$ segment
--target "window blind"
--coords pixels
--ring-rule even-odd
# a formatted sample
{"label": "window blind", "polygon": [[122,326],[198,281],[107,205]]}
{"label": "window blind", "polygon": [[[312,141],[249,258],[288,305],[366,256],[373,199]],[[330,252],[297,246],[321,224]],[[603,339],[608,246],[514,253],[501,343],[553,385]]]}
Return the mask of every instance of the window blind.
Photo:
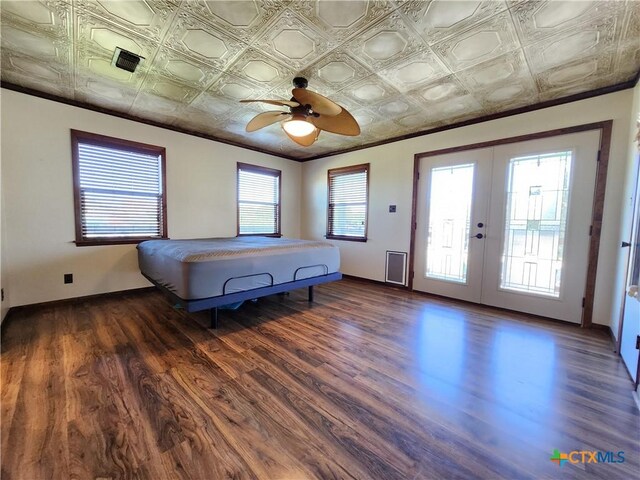
{"label": "window blind", "polygon": [[238,164],[238,234],[243,235],[259,234],[272,235],[280,233],[280,171],[248,165]]}
{"label": "window blind", "polygon": [[352,239],[366,239],[367,225],[368,195],[368,176],[369,164],[351,167],[329,170],[328,175],[328,219],[327,238],[345,237]]}
{"label": "window blind", "polygon": [[99,239],[126,239],[159,238],[164,236],[163,187],[162,155],[138,151],[118,146],[110,146],[87,141],[80,138],[77,142],[77,184],[79,201],[81,242]]}

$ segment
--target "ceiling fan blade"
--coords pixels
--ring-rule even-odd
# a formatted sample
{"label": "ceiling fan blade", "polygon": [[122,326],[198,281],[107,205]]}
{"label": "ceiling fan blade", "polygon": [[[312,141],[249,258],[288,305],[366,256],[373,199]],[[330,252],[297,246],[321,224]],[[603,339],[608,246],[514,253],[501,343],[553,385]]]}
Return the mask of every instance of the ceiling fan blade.
{"label": "ceiling fan blade", "polygon": [[360,134],[361,130],[357,122],[351,114],[346,109],[342,108],[342,110],[337,116],[327,116],[321,115],[318,117],[309,117],[309,121],[314,124],[317,128],[333,133],[349,136],[356,136]]}
{"label": "ceiling fan blade", "polygon": [[317,93],[308,90],[304,88],[293,88],[292,93],[294,98],[303,105],[310,105],[313,111],[322,115],[334,116],[340,114],[342,107],[329,99]]}
{"label": "ceiling fan blade", "polygon": [[257,115],[250,120],[246,127],[246,132],[252,132],[260,129],[277,122],[292,117],[289,113],[278,111],[267,111],[269,112],[264,112]]}
{"label": "ceiling fan blade", "polygon": [[298,144],[305,147],[311,146],[317,139],[320,133],[320,130],[316,128],[313,132],[305,136],[299,137],[301,136],[296,136],[290,135],[283,127],[283,130],[288,137],[293,141]]}
{"label": "ceiling fan blade", "polygon": [[281,106],[296,107],[300,105],[298,102],[283,100],[276,100],[254,99],[256,100],[250,99],[240,100],[240,103],[250,103],[259,102],[264,103]]}

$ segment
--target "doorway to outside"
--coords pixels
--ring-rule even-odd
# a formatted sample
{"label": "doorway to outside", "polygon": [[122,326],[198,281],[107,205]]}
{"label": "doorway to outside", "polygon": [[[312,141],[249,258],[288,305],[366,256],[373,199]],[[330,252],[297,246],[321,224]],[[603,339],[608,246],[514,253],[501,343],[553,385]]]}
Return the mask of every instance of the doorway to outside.
{"label": "doorway to outside", "polygon": [[429,293],[558,319],[589,326],[591,317],[610,136],[612,121],[593,124],[416,155],[414,169],[414,217],[410,257],[410,288]]}

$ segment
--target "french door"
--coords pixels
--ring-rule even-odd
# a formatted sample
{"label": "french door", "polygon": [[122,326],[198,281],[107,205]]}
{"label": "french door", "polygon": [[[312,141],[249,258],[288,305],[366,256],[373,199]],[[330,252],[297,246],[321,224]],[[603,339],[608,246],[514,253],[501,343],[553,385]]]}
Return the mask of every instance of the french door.
{"label": "french door", "polygon": [[640,334],[640,216],[640,160],[636,168],[636,189],[634,199],[634,208],[632,224],[632,231],[630,242],[624,242],[622,247],[629,247],[629,252],[625,294],[623,305],[622,325],[620,335],[619,346],[620,354],[637,389],[639,379],[639,363],[638,338]]}
{"label": "french door", "polygon": [[580,323],[582,313],[582,300],[586,282],[590,228],[600,131],[589,131],[579,133],[423,158],[420,162],[418,198],[414,289],[450,297]]}

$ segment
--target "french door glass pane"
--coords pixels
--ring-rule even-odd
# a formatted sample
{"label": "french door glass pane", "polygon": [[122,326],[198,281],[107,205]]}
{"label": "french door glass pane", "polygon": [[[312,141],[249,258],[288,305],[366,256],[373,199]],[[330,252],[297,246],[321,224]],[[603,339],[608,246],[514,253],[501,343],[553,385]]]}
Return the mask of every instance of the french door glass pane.
{"label": "french door glass pane", "polygon": [[473,163],[451,167],[440,167],[431,169],[431,182],[429,202],[429,218],[426,260],[426,277],[460,283],[466,283],[467,277],[468,245],[470,234],[471,208],[472,203],[474,168]]}
{"label": "french door glass pane", "polygon": [[513,158],[509,161],[505,226],[500,288],[502,289],[558,298],[561,292],[561,282],[566,229],[572,156],[571,151]]}

